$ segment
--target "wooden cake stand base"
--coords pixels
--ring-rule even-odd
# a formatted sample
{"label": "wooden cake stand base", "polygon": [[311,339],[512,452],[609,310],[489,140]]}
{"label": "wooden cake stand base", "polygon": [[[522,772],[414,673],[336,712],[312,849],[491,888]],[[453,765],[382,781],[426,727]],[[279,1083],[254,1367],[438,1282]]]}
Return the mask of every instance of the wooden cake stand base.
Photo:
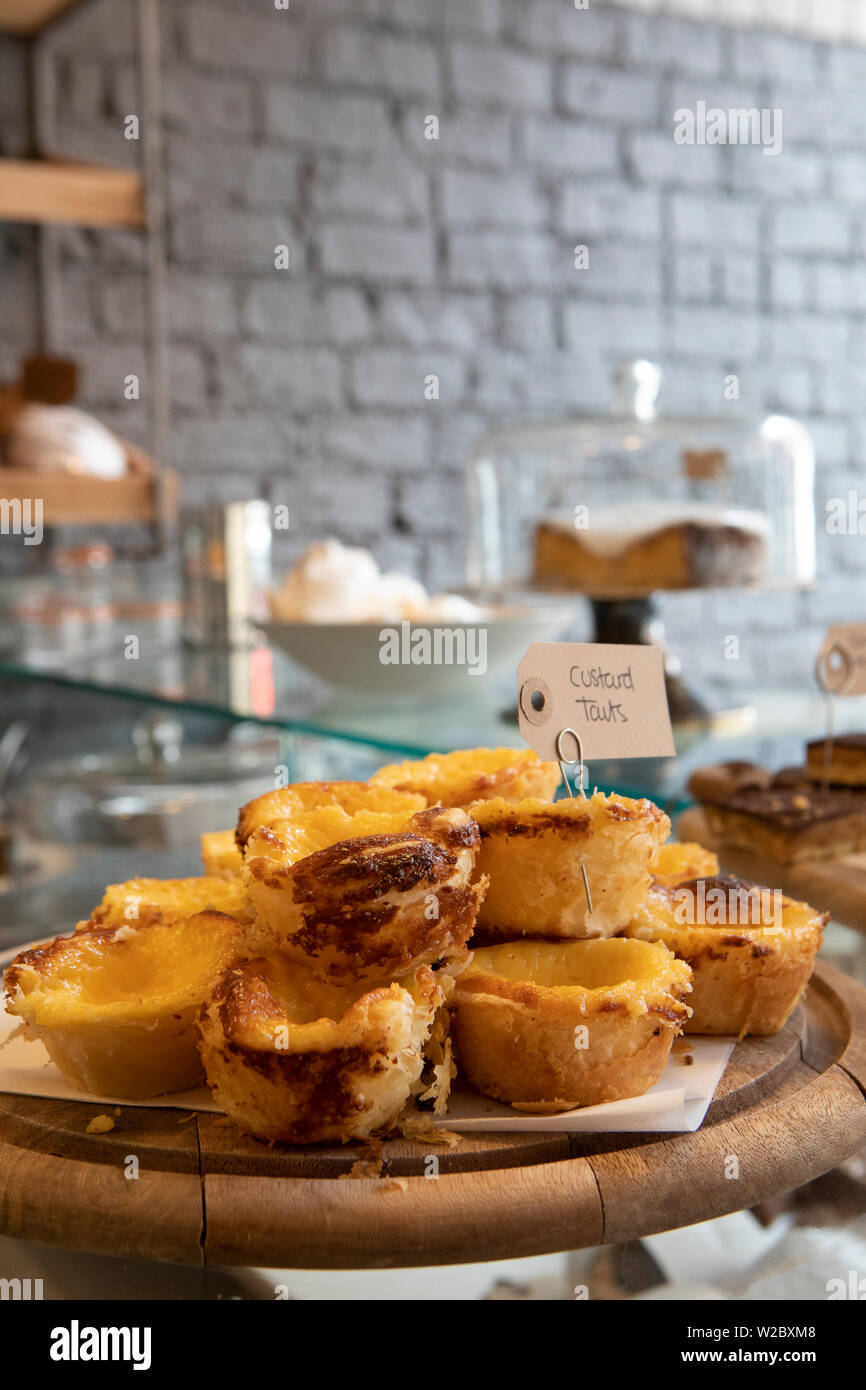
{"label": "wooden cake stand base", "polygon": [[[301,1149],[265,1146],[240,1135],[224,1118],[213,1114],[126,1106],[108,1134],[87,1135],[86,1126],[105,1106],[2,1094],[0,1098],[0,1233],[83,1251],[207,1265],[258,1265],[292,1268],[381,1268],[513,1258],[631,1239],[740,1210],[809,1182],[866,1145],[866,990],[829,966],[818,965],[807,995],[785,1029],[770,1038],[747,1038],[736,1048],[700,1131],[681,1134],[515,1134],[464,1136],[455,1148],[401,1140],[383,1144],[384,1177],[344,1180],[363,1150],[356,1146]],[[425,1176],[431,1153],[438,1159],[439,1177]],[[139,1177],[127,1178],[131,1155],[138,1159]]]}

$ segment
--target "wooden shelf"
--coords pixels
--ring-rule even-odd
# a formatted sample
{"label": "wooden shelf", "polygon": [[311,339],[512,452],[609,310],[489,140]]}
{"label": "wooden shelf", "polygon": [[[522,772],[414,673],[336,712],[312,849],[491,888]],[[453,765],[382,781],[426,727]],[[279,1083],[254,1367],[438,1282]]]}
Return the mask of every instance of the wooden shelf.
{"label": "wooden shelf", "polygon": [[37,33],[55,21],[66,11],[79,4],[81,0],[0,0],[0,31],[23,36]]}
{"label": "wooden shelf", "polygon": [[21,160],[0,158],[0,220],[39,223],[70,223],[81,226],[126,227],[143,227],[146,221],[142,178],[136,170],[116,168],[53,160]]}
{"label": "wooden shelf", "polygon": [[[43,525],[121,525],[154,522],[159,519],[159,502],[156,479],[153,475],[133,472],[118,480],[108,481],[92,477],[45,473],[3,467],[0,471],[0,490],[6,500],[40,498],[43,506]],[[165,510],[170,516],[176,513],[176,476],[168,470],[162,474],[162,486],[166,489]]]}

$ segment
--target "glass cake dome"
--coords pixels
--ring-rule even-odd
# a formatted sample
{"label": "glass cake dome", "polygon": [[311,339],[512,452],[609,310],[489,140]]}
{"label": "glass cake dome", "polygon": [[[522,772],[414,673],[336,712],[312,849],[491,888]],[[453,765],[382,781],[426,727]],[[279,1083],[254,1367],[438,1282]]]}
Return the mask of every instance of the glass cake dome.
{"label": "glass cake dome", "polygon": [[476,445],[468,468],[469,587],[480,592],[499,595],[516,589],[578,594],[603,602],[643,599],[657,591],[736,586],[805,586],[815,575],[814,458],[811,438],[801,423],[782,415],[658,418],[656,404],[662,373],[656,364],[640,359],[618,367],[614,374],[614,408],[610,415],[519,425],[489,431]]}

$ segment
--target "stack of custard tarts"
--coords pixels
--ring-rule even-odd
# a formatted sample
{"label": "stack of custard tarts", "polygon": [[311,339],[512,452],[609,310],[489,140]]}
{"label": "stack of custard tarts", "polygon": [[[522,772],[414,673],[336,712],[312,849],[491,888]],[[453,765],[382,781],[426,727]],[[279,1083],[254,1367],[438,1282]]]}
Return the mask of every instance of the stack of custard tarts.
{"label": "stack of custard tarts", "polygon": [[420,1100],[443,1114],[452,1078],[523,1111],[556,1111],[640,1095],[659,1080],[677,1033],[764,1034],[782,1027],[807,983],[826,919],[805,905],[719,875],[716,858],[694,845],[667,843],[670,821],[651,801],[599,794],[554,801],[560,770],[528,751],[475,749],[384,767],[367,782],[299,783],[269,791],[241,809],[236,829],[203,837],[204,877],[182,880],[133,879],[107,889],[102,901],[71,935],[21,953],[5,971],[6,1006],[75,1087],[106,1098],[135,1100],[175,1093],[206,1082],[217,1102],[242,1130],[263,1140],[302,1144],[362,1139],[391,1132]]}

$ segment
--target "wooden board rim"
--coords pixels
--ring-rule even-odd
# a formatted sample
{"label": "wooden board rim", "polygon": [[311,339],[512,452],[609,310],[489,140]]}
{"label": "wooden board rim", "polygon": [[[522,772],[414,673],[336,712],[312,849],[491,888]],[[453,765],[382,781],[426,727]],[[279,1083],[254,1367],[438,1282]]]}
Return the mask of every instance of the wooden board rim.
{"label": "wooden board rim", "polygon": [[[741,1209],[812,1180],[866,1144],[866,990],[831,967],[818,964],[814,994],[837,1013],[848,1035],[840,1054],[823,1069],[803,1059],[773,1097],[694,1133],[659,1137],[614,1151],[504,1169],[398,1180],[319,1178],[255,1178],[219,1173],[148,1173],[150,1181],[129,1183],[117,1169],[33,1153],[0,1144],[0,1228],[5,1234],[87,1250],[197,1263],[332,1268],[398,1267],[522,1256],[629,1239]],[[740,1182],[724,1181],[718,1155],[735,1151],[744,1170]],[[685,1164],[691,1180],[677,1182],[677,1164]],[[713,1163],[718,1171],[715,1184],[706,1180]]]}

